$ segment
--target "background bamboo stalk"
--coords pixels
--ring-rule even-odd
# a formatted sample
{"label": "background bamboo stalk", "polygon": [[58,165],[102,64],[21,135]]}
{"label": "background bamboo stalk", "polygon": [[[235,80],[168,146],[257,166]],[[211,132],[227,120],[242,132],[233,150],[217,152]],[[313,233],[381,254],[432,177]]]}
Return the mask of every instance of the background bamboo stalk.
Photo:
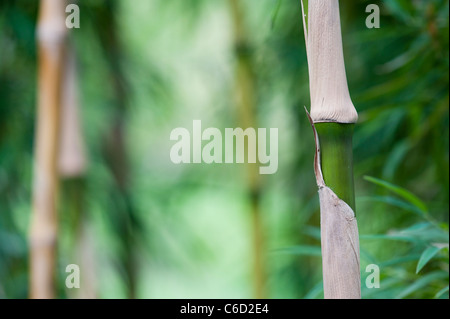
{"label": "background bamboo stalk", "polygon": [[79,98],[78,83],[77,60],[74,46],[70,41],[66,50],[67,61],[64,66],[63,87],[63,99],[61,107],[61,132],[59,156],[59,170],[62,186],[60,208],[70,224],[68,231],[73,234],[70,251],[71,257],[71,263],[79,264],[82,275],[80,279],[80,289],[68,290],[68,295],[75,298],[92,299],[97,297],[96,275],[94,246],[90,232],[85,202],[87,160],[80,113],[81,107]]}
{"label": "background bamboo stalk", "polygon": [[64,1],[56,0],[41,0],[38,27],[38,53],[39,57],[38,98],[35,149],[34,177],[33,192],[33,208],[30,233],[30,298],[55,298],[56,253],[57,229],[57,216],[56,205],[58,189],[58,178],[57,167],[59,140],[61,89],[63,67],[64,61],[64,44],[67,33],[65,25]]}
{"label": "background bamboo stalk", "polygon": [[109,170],[114,182],[111,201],[115,204],[110,213],[115,215],[110,217],[120,248],[120,272],[124,277],[127,288],[127,297],[133,299],[137,297],[137,240],[142,234],[138,219],[137,214],[130,187],[130,169],[126,137],[126,120],[129,107],[129,95],[128,84],[122,64],[124,60],[123,49],[120,37],[120,27],[117,20],[117,12],[119,8],[117,1],[106,0],[103,5],[95,9],[95,21],[110,27],[99,29],[97,35],[109,68],[109,76],[114,93],[114,103],[111,103],[111,122],[105,134],[102,152]]}
{"label": "background bamboo stalk", "polygon": [[[251,55],[251,51],[245,31],[243,14],[239,0],[230,0],[234,35],[234,45],[236,59],[235,82],[235,91],[239,125],[244,129],[251,127],[257,128],[256,111],[257,106],[256,99],[256,81],[252,64]],[[265,255],[264,232],[260,204],[261,182],[258,163],[246,163],[247,173],[249,199],[251,207],[253,254],[253,269],[254,297],[258,299],[266,297],[266,266]],[[248,155],[248,144],[244,150]]]}

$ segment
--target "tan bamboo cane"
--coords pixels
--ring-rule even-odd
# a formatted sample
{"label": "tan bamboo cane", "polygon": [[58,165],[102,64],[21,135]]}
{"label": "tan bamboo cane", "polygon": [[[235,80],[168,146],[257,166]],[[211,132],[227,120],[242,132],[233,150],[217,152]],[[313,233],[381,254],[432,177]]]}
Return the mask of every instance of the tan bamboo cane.
{"label": "tan bamboo cane", "polygon": [[55,290],[57,221],[56,203],[58,190],[57,161],[58,157],[60,113],[61,88],[64,59],[64,45],[67,33],[65,22],[65,2],[60,0],[41,0],[40,5],[37,35],[38,43],[38,96],[34,164],[33,203],[30,232],[30,289],[29,293],[31,298],[52,298],[56,296]]}

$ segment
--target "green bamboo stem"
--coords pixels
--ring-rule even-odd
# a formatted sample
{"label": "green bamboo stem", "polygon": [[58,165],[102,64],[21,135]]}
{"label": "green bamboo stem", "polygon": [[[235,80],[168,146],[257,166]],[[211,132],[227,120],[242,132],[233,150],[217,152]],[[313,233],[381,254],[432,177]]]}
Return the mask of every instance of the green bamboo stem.
{"label": "green bamboo stem", "polygon": [[315,126],[319,137],[321,157],[321,166],[324,180],[326,185],[332,189],[336,195],[350,206],[355,213],[355,196],[353,170],[353,158],[352,143],[354,124],[331,123],[316,123]]}

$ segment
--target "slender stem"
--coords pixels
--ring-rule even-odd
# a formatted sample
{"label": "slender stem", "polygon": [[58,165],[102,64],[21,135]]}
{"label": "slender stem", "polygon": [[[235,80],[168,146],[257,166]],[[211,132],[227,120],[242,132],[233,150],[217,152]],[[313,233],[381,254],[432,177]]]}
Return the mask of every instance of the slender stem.
{"label": "slender stem", "polygon": [[109,28],[101,28],[97,30],[101,46],[109,68],[109,75],[114,92],[114,99],[115,103],[111,104],[112,119],[103,146],[103,153],[106,159],[106,163],[114,181],[113,192],[118,195],[113,198],[116,203],[111,211],[113,230],[120,239],[120,250],[122,251],[120,268],[125,280],[127,290],[126,294],[129,299],[134,299],[137,295],[138,280],[137,275],[137,265],[136,239],[140,230],[137,221],[135,205],[131,195],[130,182],[130,168],[126,140],[126,117],[129,105],[128,84],[122,64],[123,58],[123,46],[120,35],[120,27],[117,20],[117,1],[107,1],[104,6],[99,6],[95,12],[95,18],[101,23],[107,24]]}
{"label": "slender stem", "polygon": [[[253,68],[251,52],[244,26],[244,14],[239,0],[230,0],[231,17],[233,24],[233,30],[236,64],[235,83],[235,87],[237,114],[239,125],[243,128],[256,127],[257,120],[256,115],[257,104],[256,99],[256,82],[255,73]],[[257,299],[262,299],[267,297],[267,285],[265,249],[264,226],[262,215],[260,198],[262,187],[258,163],[249,163],[246,165],[247,175],[247,189],[248,189],[252,223],[253,266],[253,296]],[[247,144],[245,151],[248,154]]]}
{"label": "slender stem", "polygon": [[344,201],[355,211],[355,193],[354,188],[353,165],[352,139],[353,135],[354,124],[328,123],[316,123],[315,126],[319,136],[321,156],[321,166],[325,184],[332,189],[337,196]]}
{"label": "slender stem", "polygon": [[64,23],[65,19],[63,1],[47,0],[41,0],[38,27],[38,90],[37,113],[34,155],[33,200],[30,230],[30,289],[29,293],[31,298],[47,299],[56,297],[55,285],[56,259],[58,218],[56,204],[58,196],[58,178],[57,163],[59,146],[60,126],[60,111],[63,67],[65,59],[65,40],[67,33]]}

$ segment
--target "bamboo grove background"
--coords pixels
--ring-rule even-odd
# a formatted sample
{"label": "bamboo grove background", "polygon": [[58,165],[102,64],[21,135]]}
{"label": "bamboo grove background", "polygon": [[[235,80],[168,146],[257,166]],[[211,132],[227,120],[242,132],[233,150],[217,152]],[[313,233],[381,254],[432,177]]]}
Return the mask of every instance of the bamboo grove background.
{"label": "bamboo grove background", "polygon": [[[231,1],[97,0],[79,2],[82,28],[70,30],[69,42],[76,60],[80,113],[86,168],[78,174],[59,177],[59,191],[55,297],[64,298],[85,297],[100,298],[322,298],[318,201],[312,165],[314,140],[303,106],[309,106],[308,75],[304,45],[300,3],[296,0]],[[352,98],[360,116],[354,135],[354,153],[357,215],[360,235],[362,298],[448,298],[449,138],[449,38],[448,0],[387,0],[383,1],[341,1],[341,20],[347,73]],[[31,220],[38,63],[36,35],[38,0],[1,0],[0,5],[0,298],[27,298],[30,294],[29,229]],[[275,175],[254,177],[253,169],[244,165],[174,165],[169,158],[169,132],[176,127],[191,127],[193,119],[201,119],[204,127],[235,127],[248,125],[279,128],[279,169]],[[81,266],[81,289],[65,288],[66,266],[74,263]],[[372,2],[381,7],[381,29],[367,29],[365,7]],[[366,265],[374,263],[381,267],[381,288],[366,289]],[[236,94],[244,97],[244,102],[235,101]]]}

